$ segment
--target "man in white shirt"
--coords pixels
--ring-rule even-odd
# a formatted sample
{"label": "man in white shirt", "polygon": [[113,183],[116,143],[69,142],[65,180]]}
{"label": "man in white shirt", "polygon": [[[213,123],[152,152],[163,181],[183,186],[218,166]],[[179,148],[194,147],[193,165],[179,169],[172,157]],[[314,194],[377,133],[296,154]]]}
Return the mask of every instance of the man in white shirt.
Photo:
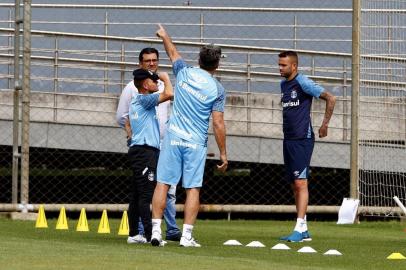
{"label": "man in white shirt", "polygon": [[[164,218],[167,225],[166,240],[179,241],[181,236],[181,233],[176,223],[175,217],[176,215],[175,203],[176,199],[176,186],[171,186],[167,196],[167,205],[164,214]],[[130,105],[132,96],[134,92],[138,92],[134,84],[134,81],[130,81],[123,90],[120,98],[116,114],[117,123],[123,128],[128,120],[129,107]],[[159,52],[154,48],[148,48],[141,49],[139,56],[139,64],[140,68],[154,72],[157,72],[159,61]],[[166,130],[166,123],[169,117],[170,105],[170,101],[167,101],[160,104],[157,109],[157,113],[159,118],[159,123],[161,142]],[[139,243],[143,241],[143,236],[141,233],[134,238],[128,240],[128,243]],[[162,81],[158,81],[158,86],[159,92],[163,92],[164,85]],[[131,137],[127,137],[127,145],[131,145]],[[140,223],[139,228],[139,232],[143,231]]]}

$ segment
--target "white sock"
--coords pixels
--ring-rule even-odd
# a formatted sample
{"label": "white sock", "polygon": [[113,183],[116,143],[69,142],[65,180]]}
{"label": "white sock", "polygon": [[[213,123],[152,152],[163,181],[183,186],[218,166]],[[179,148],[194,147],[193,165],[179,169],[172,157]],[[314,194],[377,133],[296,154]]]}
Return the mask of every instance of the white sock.
{"label": "white sock", "polygon": [[182,237],[185,237],[186,239],[190,239],[192,238],[192,234],[193,228],[195,226],[188,224],[183,224],[183,228]]}
{"label": "white sock", "polygon": [[162,219],[152,219],[152,232],[157,231],[155,232],[159,232],[160,235],[161,233],[161,225]]}
{"label": "white sock", "polygon": [[299,218],[297,218],[297,222],[295,227],[294,230],[299,232],[301,233],[305,231],[304,229],[305,221],[306,220]]}
{"label": "white sock", "polygon": [[305,214],[304,219],[303,231],[308,231],[307,222],[307,214],[306,216]]}

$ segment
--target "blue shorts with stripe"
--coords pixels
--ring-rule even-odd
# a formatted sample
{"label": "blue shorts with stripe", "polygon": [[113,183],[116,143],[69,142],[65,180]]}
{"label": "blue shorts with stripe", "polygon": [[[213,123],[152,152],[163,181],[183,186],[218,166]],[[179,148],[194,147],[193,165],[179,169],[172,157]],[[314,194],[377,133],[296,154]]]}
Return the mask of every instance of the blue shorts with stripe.
{"label": "blue shorts with stripe", "polygon": [[293,183],[295,179],[307,179],[309,175],[309,168],[314,146],[314,138],[294,140],[289,140],[285,139],[283,142],[283,147],[284,161],[286,172],[286,179],[289,183]]}
{"label": "blue shorts with stripe", "polygon": [[185,188],[194,188],[202,186],[204,170],[206,159],[207,147],[205,146],[190,142],[180,138],[169,132],[167,132],[163,140],[162,146],[158,162],[157,171],[157,180],[158,182],[170,185],[177,185],[181,178],[182,180],[182,186]]}

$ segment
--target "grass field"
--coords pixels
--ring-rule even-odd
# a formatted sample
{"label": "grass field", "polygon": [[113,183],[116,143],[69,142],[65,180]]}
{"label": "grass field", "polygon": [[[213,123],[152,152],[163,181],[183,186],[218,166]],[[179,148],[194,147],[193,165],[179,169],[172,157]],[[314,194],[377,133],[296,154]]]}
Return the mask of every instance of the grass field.
{"label": "grass field", "polygon": [[[0,269],[82,269],[86,270],[119,269],[131,269],[135,270],[150,269],[233,269],[349,269],[406,269],[406,260],[386,260],[387,256],[394,252],[399,252],[406,256],[406,234],[403,230],[406,225],[397,221],[387,222],[363,222],[357,225],[337,225],[333,222],[309,222],[314,241],[305,243],[287,243],[291,250],[271,250],[272,246],[278,243],[278,237],[289,232],[293,225],[293,222],[275,221],[246,221],[242,220],[228,221],[199,220],[195,229],[195,237],[202,244],[202,248],[181,248],[174,241],[162,248],[153,247],[149,245],[127,245],[125,237],[117,235],[120,220],[110,220],[111,234],[96,234],[99,220],[88,220],[91,232],[79,233],[74,230],[77,221],[69,221],[69,231],[55,231],[56,220],[48,220],[49,229],[35,229],[33,221],[14,221],[0,218]],[[236,239],[245,244],[257,239],[265,244],[266,248],[256,248],[223,246],[222,243],[230,239]],[[298,249],[309,245],[319,252],[315,254],[297,253]],[[324,256],[323,253],[329,249],[338,249],[344,256]]]}

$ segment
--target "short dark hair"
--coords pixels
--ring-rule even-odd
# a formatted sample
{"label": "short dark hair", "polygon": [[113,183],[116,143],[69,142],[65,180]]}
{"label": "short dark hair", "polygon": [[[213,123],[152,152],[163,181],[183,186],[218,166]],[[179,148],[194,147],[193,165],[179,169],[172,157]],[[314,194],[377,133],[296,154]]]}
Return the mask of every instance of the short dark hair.
{"label": "short dark hair", "polygon": [[203,46],[200,50],[199,57],[199,64],[201,68],[208,71],[212,71],[218,68],[220,59],[221,57],[221,48],[212,44],[208,45]]}
{"label": "short dark hair", "polygon": [[291,50],[287,51],[284,51],[279,54],[279,58],[282,58],[289,57],[293,58],[296,64],[298,64],[298,54],[294,51],[290,51]]}
{"label": "short dark hair", "polygon": [[159,59],[159,53],[157,49],[151,47],[147,47],[145,48],[144,48],[140,51],[139,56],[139,62],[142,62],[143,60],[143,55],[146,54],[151,54],[153,53],[157,55],[158,61]]}
{"label": "short dark hair", "polygon": [[144,80],[133,80],[135,87],[139,90],[142,86],[142,84]]}

